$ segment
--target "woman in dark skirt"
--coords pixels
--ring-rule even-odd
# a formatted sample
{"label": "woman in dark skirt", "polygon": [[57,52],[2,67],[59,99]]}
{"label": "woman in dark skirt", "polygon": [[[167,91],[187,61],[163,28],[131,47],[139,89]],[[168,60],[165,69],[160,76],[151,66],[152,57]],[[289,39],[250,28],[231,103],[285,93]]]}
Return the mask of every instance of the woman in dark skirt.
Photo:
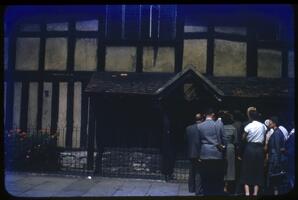
{"label": "woman in dark skirt", "polygon": [[245,195],[248,196],[250,195],[250,186],[253,186],[253,195],[256,196],[258,195],[259,187],[264,185],[264,180],[264,145],[263,145],[265,137],[266,128],[264,124],[258,121],[259,113],[255,110],[251,110],[248,115],[251,122],[245,126],[244,131],[245,132],[244,136],[247,142],[244,152],[243,156],[241,174],[240,183],[244,184]]}
{"label": "woman in dark skirt", "polygon": [[282,132],[278,127],[278,118],[273,116],[270,120],[269,127],[273,129],[274,131],[270,138],[268,142],[268,179],[269,187],[272,191],[273,190],[274,195],[278,195],[280,191],[280,187],[282,183],[286,169],[285,145],[284,136]]}

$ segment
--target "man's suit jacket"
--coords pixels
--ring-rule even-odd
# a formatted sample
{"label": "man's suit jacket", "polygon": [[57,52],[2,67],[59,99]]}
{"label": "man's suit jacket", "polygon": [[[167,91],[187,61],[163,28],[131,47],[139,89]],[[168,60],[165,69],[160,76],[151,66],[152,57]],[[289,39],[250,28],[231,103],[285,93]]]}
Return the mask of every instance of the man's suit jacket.
{"label": "man's suit jacket", "polygon": [[210,119],[206,119],[204,122],[197,125],[198,131],[199,129],[200,141],[201,148],[200,155],[200,159],[223,159],[223,153],[218,149],[217,145],[222,144],[223,145],[221,132],[214,121]]}
{"label": "man's suit jacket", "polygon": [[192,124],[194,125],[191,125],[186,128],[187,144],[188,152],[188,156],[190,159],[199,158],[200,145],[199,140],[199,133],[197,128],[197,124]]}

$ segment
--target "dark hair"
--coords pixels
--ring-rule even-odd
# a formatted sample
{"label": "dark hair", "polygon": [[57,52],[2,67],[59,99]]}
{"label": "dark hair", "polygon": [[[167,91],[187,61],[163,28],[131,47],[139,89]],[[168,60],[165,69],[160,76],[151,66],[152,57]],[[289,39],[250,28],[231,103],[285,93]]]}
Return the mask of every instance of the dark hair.
{"label": "dark hair", "polygon": [[270,119],[272,122],[276,124],[276,126],[279,126],[279,120],[277,116],[272,116]]}
{"label": "dark hair", "polygon": [[224,125],[231,124],[233,123],[233,118],[232,114],[228,112],[224,112],[222,116],[222,121]]}
{"label": "dark hair", "polygon": [[216,115],[218,119],[219,118],[222,118],[225,114],[227,111],[221,110],[219,110]]}
{"label": "dark hair", "polygon": [[259,116],[260,116],[258,112],[255,110],[250,110],[248,114],[250,119],[253,120],[259,120]]}
{"label": "dark hair", "polygon": [[235,121],[240,121],[241,122],[245,121],[245,118],[243,113],[239,110],[234,110],[233,112],[233,116]]}
{"label": "dark hair", "polygon": [[206,113],[206,115],[210,115],[215,113],[213,109],[214,108],[209,107],[211,108],[207,108],[205,115]]}

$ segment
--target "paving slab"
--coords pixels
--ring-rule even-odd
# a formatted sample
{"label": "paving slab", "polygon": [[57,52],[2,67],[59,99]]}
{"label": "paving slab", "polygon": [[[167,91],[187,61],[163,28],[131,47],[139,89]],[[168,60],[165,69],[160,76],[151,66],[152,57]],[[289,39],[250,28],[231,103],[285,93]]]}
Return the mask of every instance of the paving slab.
{"label": "paving slab", "polygon": [[89,191],[82,195],[83,196],[87,197],[88,196],[113,196],[120,188],[123,184],[124,180],[113,179],[109,179],[105,178],[103,179],[102,179],[94,185],[91,187]]}
{"label": "paving slab", "polygon": [[57,192],[56,191],[40,190],[41,189],[35,190],[37,189],[34,189],[30,190],[26,192],[22,193],[19,195],[17,196],[24,197],[51,197],[56,195],[53,195]]}
{"label": "paving slab", "polygon": [[136,179],[101,177],[92,177],[92,179],[87,179],[87,177],[81,177],[75,176],[71,177],[65,176],[44,175],[24,173],[25,174],[7,174],[6,177],[5,186],[7,190],[12,196],[23,197],[83,197],[122,196],[174,196],[178,195],[185,196],[193,196],[193,194],[188,192],[187,183],[170,183],[159,180]]}
{"label": "paving slab", "polygon": [[[90,190],[90,188],[94,186],[98,181],[94,180],[91,179],[91,180],[84,178],[80,178],[75,181],[71,183],[65,187],[60,190],[57,194],[57,196],[80,196],[84,194]],[[72,194],[74,195],[71,195]]]}
{"label": "paving slab", "polygon": [[12,174],[8,173],[10,174],[5,174],[5,182],[13,182],[18,181],[22,179],[26,178],[27,175],[23,174]]}
{"label": "paving slab", "polygon": [[134,180],[126,180],[123,184],[113,195],[114,196],[145,196],[149,189],[152,183],[152,182],[144,180],[138,180],[132,179]]}
{"label": "paving slab", "polygon": [[11,190],[6,192],[10,195],[8,196],[17,197],[15,198],[19,197],[22,197],[22,193],[24,192]]}
{"label": "paving slab", "polygon": [[20,181],[21,182],[5,183],[5,188],[7,192],[15,196],[32,189],[38,185],[36,184],[24,184]]}
{"label": "paving slab", "polygon": [[18,183],[26,185],[27,184],[31,185],[35,185],[36,186],[41,184],[47,181],[47,177],[39,176],[27,176],[27,177],[16,182]]}
{"label": "paving slab", "polygon": [[77,179],[56,178],[50,177],[51,178],[47,178],[47,181],[35,187],[34,190],[48,191],[52,191],[57,192],[64,189],[66,187],[77,181]]}
{"label": "paving slab", "polygon": [[151,196],[177,196],[178,194],[179,184],[175,183],[168,183],[154,182],[146,195]]}
{"label": "paving slab", "polygon": [[188,190],[188,185],[186,184],[179,184],[178,195],[181,196],[194,196],[194,193],[190,193]]}
{"label": "paving slab", "polygon": [[79,197],[83,195],[85,193],[81,191],[61,191],[52,195],[55,197]]}

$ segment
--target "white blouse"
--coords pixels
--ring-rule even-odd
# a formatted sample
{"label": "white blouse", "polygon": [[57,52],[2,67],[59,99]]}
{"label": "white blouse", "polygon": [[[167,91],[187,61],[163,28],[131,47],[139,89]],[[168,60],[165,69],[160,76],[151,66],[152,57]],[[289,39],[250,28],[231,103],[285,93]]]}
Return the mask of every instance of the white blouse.
{"label": "white blouse", "polygon": [[258,143],[262,143],[264,142],[264,138],[266,131],[267,128],[266,127],[263,123],[257,121],[253,121],[246,126],[245,125],[244,131],[249,134],[247,136],[247,141],[249,142]]}

